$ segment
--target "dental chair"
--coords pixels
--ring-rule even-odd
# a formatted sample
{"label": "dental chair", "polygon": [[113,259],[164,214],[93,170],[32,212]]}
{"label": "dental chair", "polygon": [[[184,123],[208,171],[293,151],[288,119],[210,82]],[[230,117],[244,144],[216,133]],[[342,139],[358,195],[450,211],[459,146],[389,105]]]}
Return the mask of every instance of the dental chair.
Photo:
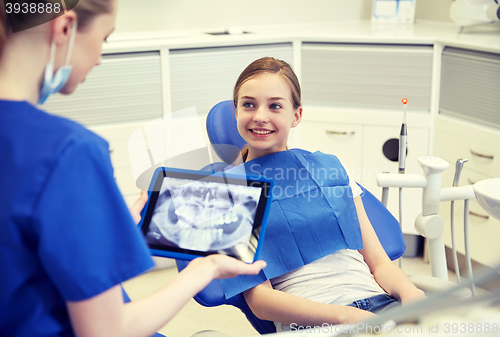
{"label": "dental chair", "polygon": [[[232,101],[228,100],[219,103],[212,108],[207,117],[206,125],[209,139],[217,156],[224,162],[218,162],[209,165],[202,169],[214,172],[223,170],[229,167],[239,155],[239,151],[247,144],[237,130],[234,105]],[[361,185],[362,192],[361,197],[367,214],[378,236],[381,243],[389,257],[394,260],[402,256],[406,248],[404,237],[398,222],[381,202]],[[231,305],[240,309],[257,332],[263,334],[276,332],[274,322],[258,319],[253,313],[247,304],[242,294],[226,299],[218,280],[214,280],[205,288],[194,297],[195,301],[204,306],[209,307],[224,305]],[[185,268],[190,261],[176,260],[177,266],[179,271]],[[308,151],[297,149],[291,149],[300,153],[309,153]]]}

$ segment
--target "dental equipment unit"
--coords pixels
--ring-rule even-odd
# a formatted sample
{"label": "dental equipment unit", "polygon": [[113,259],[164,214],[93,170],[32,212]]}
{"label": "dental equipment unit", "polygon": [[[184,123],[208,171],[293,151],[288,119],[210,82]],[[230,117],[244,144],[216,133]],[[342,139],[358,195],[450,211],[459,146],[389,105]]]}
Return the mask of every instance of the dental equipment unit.
{"label": "dental equipment unit", "polygon": [[[430,156],[418,158],[418,162],[423,169],[424,175],[410,174],[405,174],[404,161],[406,153],[406,137],[407,133],[406,120],[406,108],[407,100],[403,99],[405,107],[403,124],[401,128],[400,139],[398,174],[382,173],[377,176],[377,185],[383,188],[382,201],[386,206],[388,195],[388,188],[392,187],[403,188],[423,188],[422,201],[422,211],[415,220],[415,227],[418,233],[427,238],[432,275],[443,280],[448,280],[446,257],[443,235],[444,221],[438,213],[440,202],[445,201],[452,201],[452,246],[458,283],[460,282],[453,227],[454,223],[453,213],[454,201],[464,200],[464,225],[465,251],[467,266],[467,273],[471,286],[472,296],[476,295],[472,272],[468,233],[468,203],[471,198],[484,199],[480,204],[486,211],[496,218],[500,218],[500,178],[487,179],[472,185],[458,187],[458,182],[462,168],[467,159],[459,159],[456,164],[456,171],[452,187],[441,188],[441,173],[449,167],[449,163],[442,159]],[[400,213],[401,211],[401,194],[400,196]]]}

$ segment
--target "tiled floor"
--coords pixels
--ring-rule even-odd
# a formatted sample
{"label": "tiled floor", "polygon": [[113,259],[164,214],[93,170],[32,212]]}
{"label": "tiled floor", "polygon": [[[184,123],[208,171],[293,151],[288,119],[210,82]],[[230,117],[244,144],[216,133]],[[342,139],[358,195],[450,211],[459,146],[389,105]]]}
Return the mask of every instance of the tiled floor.
{"label": "tiled floor", "polygon": [[[233,337],[258,335],[248,322],[243,314],[236,308],[229,306],[222,306],[209,308],[201,306],[192,299],[178,314],[175,318],[159,331],[167,336],[186,337],[191,336],[198,331],[207,330],[217,330]],[[132,300],[140,298],[154,291],[176,276],[177,272],[176,268],[168,268],[156,270],[129,281],[124,286]],[[402,263],[402,269],[408,275],[431,275],[430,265],[423,262],[421,258],[403,258]],[[449,279],[455,281],[455,275],[449,271]],[[162,265],[168,266],[168,262]]]}

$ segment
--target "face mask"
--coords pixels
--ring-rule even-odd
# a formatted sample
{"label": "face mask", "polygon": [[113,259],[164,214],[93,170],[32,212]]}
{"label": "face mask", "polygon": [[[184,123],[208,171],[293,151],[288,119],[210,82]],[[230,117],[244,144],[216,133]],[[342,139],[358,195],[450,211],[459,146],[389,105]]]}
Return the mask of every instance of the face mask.
{"label": "face mask", "polygon": [[60,91],[64,86],[67,82],[70,76],[72,70],[72,66],[68,64],[70,60],[76,33],[77,23],[78,22],[74,21],[69,43],[67,56],[65,65],[59,68],[54,75],[55,48],[56,49],[55,39],[52,40],[50,60],[45,69],[44,78],[42,85],[40,90],[39,97],[37,104],[41,104],[45,103],[49,96]]}

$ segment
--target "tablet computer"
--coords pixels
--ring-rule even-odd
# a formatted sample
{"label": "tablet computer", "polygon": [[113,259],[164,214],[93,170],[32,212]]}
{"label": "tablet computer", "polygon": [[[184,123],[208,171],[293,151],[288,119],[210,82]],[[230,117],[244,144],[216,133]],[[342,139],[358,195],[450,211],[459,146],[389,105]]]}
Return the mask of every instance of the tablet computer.
{"label": "tablet computer", "polygon": [[230,174],[222,172],[215,173],[159,167],[155,172],[149,190],[149,199],[143,211],[140,226],[153,255],[188,260],[217,253],[231,256],[248,263],[257,260],[265,231],[267,215],[270,207],[273,181],[260,177]]}

